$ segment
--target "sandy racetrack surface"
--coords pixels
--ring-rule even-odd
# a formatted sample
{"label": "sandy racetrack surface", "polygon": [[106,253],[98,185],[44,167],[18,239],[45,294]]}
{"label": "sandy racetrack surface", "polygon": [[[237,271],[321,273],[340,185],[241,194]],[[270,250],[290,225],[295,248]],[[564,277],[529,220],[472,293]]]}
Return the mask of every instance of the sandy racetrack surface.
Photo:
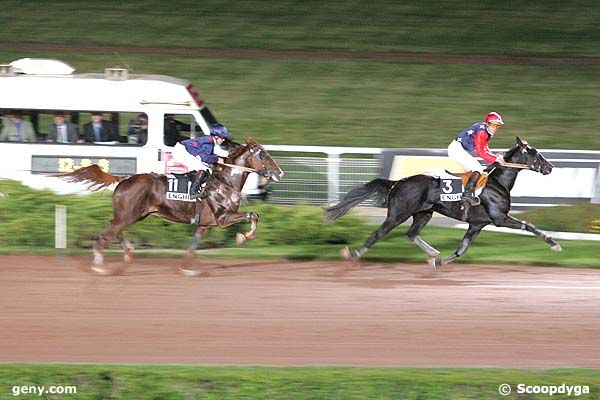
{"label": "sandy racetrack surface", "polygon": [[124,276],[99,277],[84,270],[91,257],[17,256],[0,256],[0,302],[2,309],[0,316],[0,361],[113,363],[276,364],[294,365],[309,364],[402,366],[600,367],[600,270],[505,266],[455,265],[435,274],[425,265],[366,263],[362,269],[338,273],[343,263],[271,261],[231,261],[198,259],[195,264],[210,269],[209,277],[187,278],[174,273],[170,266],[178,264],[176,259],[138,258]]}

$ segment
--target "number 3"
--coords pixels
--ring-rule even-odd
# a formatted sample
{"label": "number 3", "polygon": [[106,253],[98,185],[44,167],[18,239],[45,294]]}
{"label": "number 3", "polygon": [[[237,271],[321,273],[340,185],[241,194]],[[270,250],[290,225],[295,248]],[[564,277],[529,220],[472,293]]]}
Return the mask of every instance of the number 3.
{"label": "number 3", "polygon": [[442,190],[445,194],[452,193],[452,180],[448,180],[444,179],[443,181],[443,185]]}

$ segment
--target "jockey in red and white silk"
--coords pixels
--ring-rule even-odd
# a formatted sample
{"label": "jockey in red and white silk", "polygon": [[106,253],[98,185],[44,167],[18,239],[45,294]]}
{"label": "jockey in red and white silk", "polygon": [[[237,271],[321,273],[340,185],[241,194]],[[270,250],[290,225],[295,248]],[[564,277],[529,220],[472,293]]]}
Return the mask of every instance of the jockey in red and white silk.
{"label": "jockey in red and white silk", "polygon": [[[475,154],[490,164],[497,161],[499,157],[490,151],[488,144],[499,127],[504,124],[502,118],[498,113],[492,112],[487,116],[485,121],[476,123],[463,130],[458,136],[456,141],[459,142],[464,150],[470,153],[475,152]],[[464,168],[471,171],[480,169]]]}
{"label": "jockey in red and white silk", "polygon": [[465,188],[464,199],[471,204],[479,204],[479,199],[474,194],[474,187],[484,168],[474,157],[471,153],[474,153],[489,164],[496,162],[504,166],[504,160],[501,154],[496,155],[489,149],[488,144],[489,142],[504,123],[501,115],[495,112],[491,112],[486,117],[485,121],[476,123],[466,128],[452,141],[448,147],[448,157],[457,162],[467,171],[475,171]]}

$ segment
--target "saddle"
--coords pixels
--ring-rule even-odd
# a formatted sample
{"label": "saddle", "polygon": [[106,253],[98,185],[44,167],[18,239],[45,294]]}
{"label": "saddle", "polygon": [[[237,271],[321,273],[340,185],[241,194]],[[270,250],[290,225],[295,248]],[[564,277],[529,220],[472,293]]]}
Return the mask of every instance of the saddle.
{"label": "saddle", "polygon": [[166,175],[172,175],[178,178],[179,179],[183,179],[188,178],[193,180],[197,171],[189,171],[191,172],[181,173],[177,173],[171,172]]}
{"label": "saddle", "polygon": [[[467,183],[468,183],[469,179],[473,173],[472,171],[464,172],[460,173],[456,172],[451,172],[447,170],[445,171],[449,174],[460,178],[464,187],[466,187]],[[479,179],[477,181],[474,190],[477,190],[483,187],[484,187],[487,182],[489,173],[485,172],[482,172]]]}

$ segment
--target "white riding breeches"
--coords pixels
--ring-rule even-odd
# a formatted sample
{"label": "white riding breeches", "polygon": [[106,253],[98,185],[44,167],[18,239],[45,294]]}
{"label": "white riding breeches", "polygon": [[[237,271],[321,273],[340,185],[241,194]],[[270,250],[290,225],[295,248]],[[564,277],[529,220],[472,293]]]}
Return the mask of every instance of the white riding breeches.
{"label": "white riding breeches", "polygon": [[192,155],[186,150],[185,146],[177,142],[173,148],[172,153],[173,159],[177,162],[182,164],[188,167],[190,171],[196,170],[201,171],[210,170],[210,166],[202,161],[199,157],[196,157]]}
{"label": "white riding breeches", "polygon": [[448,154],[449,158],[455,161],[461,165],[466,171],[472,171],[483,172],[484,168],[472,155],[463,148],[461,143],[454,139],[448,146]]}

